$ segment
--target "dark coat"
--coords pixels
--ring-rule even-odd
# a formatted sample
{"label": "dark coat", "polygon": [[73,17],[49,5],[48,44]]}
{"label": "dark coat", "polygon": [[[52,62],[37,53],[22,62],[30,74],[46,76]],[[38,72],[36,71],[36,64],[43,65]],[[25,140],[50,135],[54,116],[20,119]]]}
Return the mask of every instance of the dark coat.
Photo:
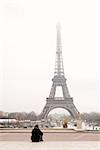
{"label": "dark coat", "polygon": [[32,142],[37,142],[42,141],[43,132],[38,128],[35,127],[32,131],[32,135],[31,138]]}

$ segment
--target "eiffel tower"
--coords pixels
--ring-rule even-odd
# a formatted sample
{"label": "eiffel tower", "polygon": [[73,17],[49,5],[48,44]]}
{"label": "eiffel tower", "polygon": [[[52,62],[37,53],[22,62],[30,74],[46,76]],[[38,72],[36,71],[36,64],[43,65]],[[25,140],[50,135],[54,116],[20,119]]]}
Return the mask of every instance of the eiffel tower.
{"label": "eiffel tower", "polygon": [[[62,54],[61,38],[61,34],[60,30],[61,28],[59,22],[57,25],[57,41],[56,54],[56,58],[55,69],[54,76],[52,80],[53,83],[52,84],[51,90],[49,96],[46,100],[46,104],[43,109],[43,110],[40,115],[40,119],[45,119],[47,118],[50,111],[56,108],[62,108],[68,111],[70,114],[74,119],[77,118],[79,113],[75,106],[73,102],[73,98],[70,95],[67,87],[66,80],[64,73],[63,61]],[[55,97],[56,89],[56,88],[60,86],[62,90],[63,97]]]}

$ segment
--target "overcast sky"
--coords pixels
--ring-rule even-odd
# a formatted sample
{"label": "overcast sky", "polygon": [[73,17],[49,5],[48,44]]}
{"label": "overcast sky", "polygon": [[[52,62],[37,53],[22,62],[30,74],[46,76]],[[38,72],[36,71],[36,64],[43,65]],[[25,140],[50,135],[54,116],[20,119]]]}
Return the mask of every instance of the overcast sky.
{"label": "overcast sky", "polygon": [[49,95],[52,83],[52,79],[54,75],[55,58],[56,50],[56,24],[59,20],[61,24],[62,46],[63,59],[65,75],[67,79],[67,85],[71,96],[73,97],[75,105],[80,112],[87,112],[100,111],[99,92],[99,37],[99,13],[100,15],[99,8],[99,0],[0,0],[0,110],[12,112],[19,111],[25,111],[27,112],[34,111],[37,113],[41,112],[46,102],[46,99]]}

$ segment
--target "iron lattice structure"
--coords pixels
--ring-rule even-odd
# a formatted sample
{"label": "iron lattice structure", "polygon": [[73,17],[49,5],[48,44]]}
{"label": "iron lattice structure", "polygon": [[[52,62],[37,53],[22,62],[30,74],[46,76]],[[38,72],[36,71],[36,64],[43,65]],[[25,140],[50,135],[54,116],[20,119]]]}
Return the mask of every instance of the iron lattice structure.
{"label": "iron lattice structure", "polygon": [[[73,98],[70,96],[66,82],[66,79],[64,73],[63,61],[62,54],[61,36],[60,28],[60,24],[58,22],[57,27],[57,39],[56,56],[55,69],[54,76],[52,80],[53,83],[52,84],[51,90],[49,96],[46,100],[46,104],[43,109],[43,110],[40,115],[40,119],[46,119],[50,111],[56,108],[63,108],[67,110],[71,115],[73,118],[77,118],[79,113],[75,106],[73,102]],[[64,97],[55,97],[56,89],[59,85],[60,86],[62,90],[63,96]]]}

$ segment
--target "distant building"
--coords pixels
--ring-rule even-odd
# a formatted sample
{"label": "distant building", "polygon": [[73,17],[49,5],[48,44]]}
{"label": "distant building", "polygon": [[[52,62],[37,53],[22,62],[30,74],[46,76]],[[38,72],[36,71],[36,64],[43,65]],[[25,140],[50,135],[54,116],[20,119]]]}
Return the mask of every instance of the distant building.
{"label": "distant building", "polygon": [[9,116],[8,115],[8,113],[6,112],[0,111],[0,118],[5,117]]}
{"label": "distant building", "polygon": [[4,116],[4,112],[2,111],[0,111],[0,117]]}
{"label": "distant building", "polygon": [[11,118],[4,117],[0,118],[0,124],[7,123],[16,123],[18,121],[16,119],[12,118]]}

